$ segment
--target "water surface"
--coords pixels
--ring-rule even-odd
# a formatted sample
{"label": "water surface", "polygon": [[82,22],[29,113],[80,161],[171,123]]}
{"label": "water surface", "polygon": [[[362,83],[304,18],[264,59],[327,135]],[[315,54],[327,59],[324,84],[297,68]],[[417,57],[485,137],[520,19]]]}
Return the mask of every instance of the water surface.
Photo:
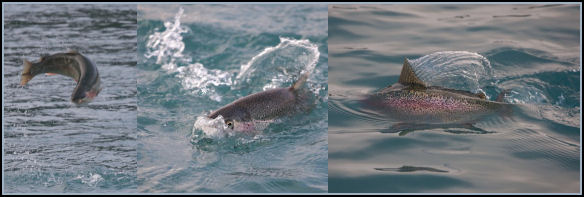
{"label": "water surface", "polygon": [[[329,192],[461,192],[580,192],[580,142],[581,82],[579,6],[574,5],[329,5],[330,88],[329,115]],[[396,132],[390,129],[399,123],[364,107],[360,101],[365,96],[397,82],[405,58],[417,61],[417,72],[435,85],[475,92],[484,92],[491,101],[504,89],[512,90],[504,101],[514,104],[512,117],[497,116],[476,122],[472,125],[489,132],[474,132],[465,125],[443,127],[411,126],[408,132]],[[461,50],[465,58],[456,59]]]}
{"label": "water surface", "polygon": [[[3,162],[4,193],[82,193],[135,192],[137,187],[136,178],[137,165],[136,156],[136,117],[137,113],[136,88],[136,5],[3,5],[4,18],[3,113]],[[39,75],[34,78],[25,86],[20,86],[23,59],[36,62],[42,54],[62,53],[72,49],[79,51],[95,63],[100,74],[102,91],[89,105],[75,106],[70,99],[76,84],[71,78],[60,75],[51,76]]]}
{"label": "water surface", "polygon": [[[316,5],[148,5],[139,5],[139,47],[138,112],[139,145],[138,150],[138,177],[141,183],[139,192],[185,192],[196,193],[219,192],[224,193],[235,192],[239,193],[256,192],[268,193],[287,192],[326,192],[328,188],[327,179],[327,127],[328,123],[327,102],[328,55],[327,48],[327,7]],[[196,121],[213,111],[244,96],[269,89],[291,86],[302,72],[310,72],[306,88],[315,96],[311,111],[285,116],[256,135],[216,135],[195,126]]]}

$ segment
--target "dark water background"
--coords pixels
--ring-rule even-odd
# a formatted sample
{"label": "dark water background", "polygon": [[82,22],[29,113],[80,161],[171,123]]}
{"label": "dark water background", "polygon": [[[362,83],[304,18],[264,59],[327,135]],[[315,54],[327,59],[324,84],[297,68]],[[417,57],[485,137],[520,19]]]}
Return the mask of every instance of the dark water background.
{"label": "dark water background", "polygon": [[[580,192],[581,165],[580,84],[581,79],[580,50],[580,6],[574,5],[329,5],[329,12],[330,88],[329,115],[329,192]],[[359,101],[364,96],[397,82],[405,57],[413,60],[423,56],[444,51],[464,51],[478,53],[488,60],[474,65],[491,68],[490,74],[475,75],[478,87],[459,85],[455,81],[472,79],[464,69],[457,74],[439,72],[440,68],[424,67],[420,72],[449,77],[450,81],[442,80],[449,88],[482,91],[493,101],[503,89],[513,89],[504,101],[514,104],[512,117],[493,117],[473,124],[489,133],[474,133],[465,128],[418,128],[408,133],[388,133],[387,129],[398,123],[365,109]],[[453,56],[446,54],[436,60],[443,64]],[[449,62],[462,65],[471,64],[463,61]]]}
{"label": "dark water background", "polygon": [[[199,193],[216,192],[234,192],[241,193],[256,192],[269,193],[292,192],[326,192],[328,188],[327,179],[328,146],[327,139],[328,114],[327,101],[328,56],[327,41],[327,6],[321,5],[139,5],[138,51],[139,55],[138,100],[138,122],[139,136],[138,155],[140,192],[195,192]],[[252,136],[210,137],[209,133],[194,126],[197,119],[241,97],[267,89],[290,86],[303,71],[311,73],[306,88],[314,93],[314,106],[310,112],[284,117],[258,134]]]}
{"label": "dark water background", "polygon": [[[3,89],[4,97],[3,120],[4,150],[3,159],[4,193],[75,193],[96,192],[100,193],[115,192],[135,192],[137,187],[136,180],[137,165],[136,156],[136,117],[137,113],[136,96],[136,5],[42,5],[4,5],[4,46]],[[95,63],[99,72],[103,89],[93,101],[85,106],[76,106],[70,102],[70,96],[76,84],[71,78],[60,75],[51,76],[41,75],[35,77],[24,87],[19,86],[23,60],[37,61],[41,55],[65,52],[73,48],[82,53]]]}

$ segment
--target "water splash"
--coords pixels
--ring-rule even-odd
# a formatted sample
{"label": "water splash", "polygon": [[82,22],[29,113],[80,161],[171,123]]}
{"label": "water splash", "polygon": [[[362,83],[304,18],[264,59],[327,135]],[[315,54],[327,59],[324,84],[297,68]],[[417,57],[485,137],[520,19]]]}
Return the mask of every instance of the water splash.
{"label": "water splash", "polygon": [[488,59],[477,53],[462,51],[446,51],[442,52],[438,52],[427,55],[414,60],[409,60],[416,73],[421,80],[430,85],[435,85],[450,88],[470,91],[474,93],[484,92],[481,88],[484,84],[494,77],[493,74],[491,65]]}
{"label": "water splash", "polygon": [[[192,58],[184,53],[185,47],[183,40],[183,34],[191,32],[187,26],[181,25],[181,19],[184,11],[181,7],[173,20],[165,22],[165,30],[161,32],[156,32],[148,37],[146,58],[156,58],[156,64],[160,64],[161,68],[180,79],[181,84],[184,89],[191,90],[195,94],[206,96],[214,101],[221,102],[222,98],[216,91],[219,86],[227,86],[233,89],[244,89],[252,93],[290,85],[304,73],[308,73],[312,75],[320,57],[318,46],[307,39],[297,39],[281,37],[278,45],[266,48],[246,63],[240,66],[240,73],[233,73],[216,69],[206,69],[202,63],[192,63]],[[194,124],[193,135],[197,137],[196,130],[202,130],[205,136],[215,139],[234,135],[226,126],[222,117],[210,119],[205,116],[199,116]],[[269,125],[270,121],[254,121],[254,126],[264,129]],[[318,95],[319,91],[322,87],[311,87],[311,91]]]}
{"label": "water splash", "polygon": [[292,79],[289,75],[295,75],[299,76],[305,73],[312,73],[318,62],[320,55],[317,45],[306,39],[298,40],[290,38],[280,37],[280,42],[277,46],[265,48],[262,52],[255,56],[248,62],[240,66],[240,71],[236,78],[236,85],[244,83],[247,86],[258,87],[258,85],[263,83],[262,90],[277,88],[281,87],[285,84],[290,83],[297,79]]}
{"label": "water splash", "polygon": [[197,135],[197,130],[202,130],[205,137],[208,137],[214,139],[218,139],[230,136],[234,135],[233,134],[227,127],[222,116],[220,114],[217,118],[213,119],[211,119],[205,116],[199,116],[194,124],[193,131],[192,130],[193,135],[195,138],[199,138],[199,135]]}
{"label": "water splash", "polygon": [[163,64],[163,68],[167,70],[173,70],[177,67],[175,63],[178,59],[180,61],[189,62],[190,58],[182,54],[185,48],[185,45],[182,41],[182,35],[180,35],[189,31],[188,27],[181,26],[180,19],[183,15],[184,10],[180,7],[179,11],[174,18],[174,23],[170,21],[165,22],[164,25],[166,29],[164,32],[155,32],[154,34],[150,35],[146,45],[147,47],[147,51],[145,55],[146,58],[156,57],[156,64]]}
{"label": "water splash", "polygon": [[[264,91],[270,89],[284,87],[285,84],[291,84],[296,80],[289,76],[297,73],[297,79],[302,74],[309,73],[313,76],[313,72],[318,62],[320,55],[317,45],[312,43],[308,40],[297,40],[289,38],[280,37],[280,43],[273,47],[268,47],[245,64],[241,65],[240,71],[233,81],[235,86],[230,89],[236,89],[245,87],[246,91],[255,92]],[[200,129],[208,136],[215,138],[218,136],[233,136],[224,134],[225,126],[222,118],[218,118],[211,120],[205,117],[198,117],[197,121],[194,126],[194,129]],[[259,121],[257,120],[252,122],[256,130],[260,131],[266,128],[273,121]],[[315,95],[319,94],[320,87],[315,86],[309,89],[316,94]],[[229,77],[221,73],[215,73],[214,76]],[[191,76],[203,76],[206,74],[188,74]],[[204,70],[198,70],[198,72],[208,72]],[[206,82],[213,82],[215,81],[209,80]],[[217,85],[222,83],[216,83],[212,85]],[[307,82],[310,83],[310,76]],[[197,72],[195,68],[192,72]]]}
{"label": "water splash", "polygon": [[84,184],[86,184],[91,187],[96,187],[100,182],[104,181],[104,178],[100,175],[96,173],[95,174],[91,173],[89,173],[89,174],[87,177],[83,175],[79,175],[74,179],[78,179]]}
{"label": "water splash", "polygon": [[145,55],[146,58],[156,58],[156,64],[161,64],[163,69],[170,73],[177,73],[177,77],[181,79],[181,83],[185,89],[190,90],[195,94],[208,95],[210,99],[219,102],[223,99],[219,94],[215,92],[215,87],[222,85],[228,86],[232,85],[231,74],[225,71],[214,69],[206,69],[202,64],[198,63],[191,64],[192,58],[187,55],[183,54],[185,47],[183,40],[182,34],[190,32],[190,29],[186,26],[181,25],[180,21],[184,11],[181,6],[173,21],[168,21],[164,23],[166,29],[162,32],[156,32],[149,36],[147,43],[147,51]]}
{"label": "water splash", "polygon": [[535,78],[521,78],[505,81],[500,83],[500,86],[506,89],[511,89],[510,93],[506,96],[505,100],[510,103],[519,104],[551,104],[550,99],[547,94],[545,89],[551,85],[539,79]]}
{"label": "water splash", "polygon": [[231,78],[231,74],[227,72],[215,69],[206,69],[203,65],[199,63],[195,63],[184,67],[180,67],[176,69],[178,72],[177,77],[181,79],[181,83],[185,89],[193,89],[197,93],[204,95],[208,95],[210,99],[215,100],[213,101],[221,102],[222,98],[219,94],[215,92],[215,88],[222,85],[229,86],[233,84]]}
{"label": "water splash", "polygon": [[[215,101],[222,102],[222,97],[216,92],[216,88],[220,86],[229,86],[233,89],[245,87],[261,87],[261,90],[252,89],[253,92],[282,87],[285,84],[291,84],[295,79],[289,76],[294,75],[298,77],[305,72],[311,73],[314,69],[320,56],[317,45],[312,43],[308,39],[298,40],[290,38],[280,37],[280,43],[275,46],[266,48],[248,62],[240,66],[240,71],[234,78],[234,74],[222,70],[205,68],[203,64],[199,63],[192,63],[192,58],[184,53],[185,45],[183,41],[183,34],[190,32],[190,29],[186,26],[182,25],[180,20],[184,11],[181,7],[172,21],[166,21],[164,24],[166,29],[162,32],[156,32],[149,36],[147,43],[146,58],[156,58],[156,64],[160,64],[162,68],[170,74],[175,73],[177,77],[181,79],[181,83],[184,89],[192,90],[193,94],[204,95]],[[241,85],[238,87],[233,85]]]}

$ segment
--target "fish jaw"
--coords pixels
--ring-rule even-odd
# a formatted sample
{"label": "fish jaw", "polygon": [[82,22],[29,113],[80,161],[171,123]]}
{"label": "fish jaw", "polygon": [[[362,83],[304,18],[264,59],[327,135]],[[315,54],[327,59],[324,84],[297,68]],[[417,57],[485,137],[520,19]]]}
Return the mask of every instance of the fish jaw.
{"label": "fish jaw", "polygon": [[99,89],[91,89],[90,91],[86,91],[84,94],[84,97],[78,98],[76,98],[72,99],[72,102],[78,105],[88,103],[92,101],[98,95],[102,88],[97,88]]}
{"label": "fish jaw", "polygon": [[249,121],[251,122],[235,122],[235,124],[233,130],[233,131],[237,132],[246,133],[252,133],[258,130],[255,125],[253,121]]}

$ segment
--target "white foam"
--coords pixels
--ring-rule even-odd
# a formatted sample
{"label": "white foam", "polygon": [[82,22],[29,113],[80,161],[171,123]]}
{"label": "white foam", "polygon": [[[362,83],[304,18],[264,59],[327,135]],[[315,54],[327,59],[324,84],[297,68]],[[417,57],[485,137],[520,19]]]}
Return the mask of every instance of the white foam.
{"label": "white foam", "polygon": [[484,92],[481,88],[481,83],[483,86],[485,82],[494,77],[490,63],[487,58],[477,53],[464,51],[446,51],[442,52],[438,52],[427,55],[414,60],[409,60],[416,73],[420,79],[430,85],[436,85],[449,88],[467,90],[475,93]]}
{"label": "white foam", "polygon": [[[292,38],[280,37],[280,43],[273,47],[268,47],[258,54],[245,64],[241,65],[239,73],[236,78],[235,84],[252,81],[266,81],[267,83],[263,86],[262,90],[277,88],[282,87],[283,84],[292,82],[290,75],[295,75],[299,76],[305,73],[312,73],[317,65],[320,55],[317,45],[306,39],[297,40]],[[268,80],[257,79],[261,77],[262,76],[269,77],[271,78]],[[263,75],[263,74],[270,71],[269,76]],[[256,68],[257,66],[261,66],[261,68]]]}
{"label": "white foam", "polygon": [[[164,23],[166,29],[161,32],[156,32],[149,36],[145,58],[156,58],[156,64],[160,64],[163,69],[179,78],[183,89],[192,90],[193,94],[198,94],[207,96],[214,101],[221,102],[222,98],[216,91],[218,86],[227,86],[233,89],[238,89],[237,84],[244,84],[243,87],[254,92],[260,91],[252,88],[260,87],[264,90],[282,87],[286,83],[290,84],[304,73],[308,73],[312,75],[320,56],[317,45],[306,39],[296,39],[281,37],[278,45],[271,47],[267,47],[245,64],[241,65],[238,74],[216,69],[206,69],[202,63],[193,63],[191,57],[183,53],[185,49],[185,45],[182,34],[190,32],[189,27],[181,25],[181,19],[184,11],[181,7],[173,20]],[[202,130],[207,137],[216,138],[221,138],[232,135],[231,130],[227,128],[221,115],[215,119],[210,119],[205,116],[199,116],[194,124],[193,133],[197,130]],[[258,128],[266,128],[269,122],[254,122]],[[310,89],[318,95],[319,87]],[[294,80],[291,76],[298,76]]]}
{"label": "white foam", "polygon": [[220,114],[217,118],[213,119],[211,119],[205,116],[201,116],[197,117],[197,119],[194,124],[193,133],[194,134],[195,134],[197,130],[202,130],[206,137],[212,138],[214,139],[218,139],[226,137],[233,135],[232,134],[225,124],[223,118]]}
{"label": "white foam", "polygon": [[217,102],[221,102],[222,98],[219,94],[215,92],[215,87],[222,85],[229,86],[233,84],[231,79],[232,75],[227,72],[215,69],[206,69],[203,65],[199,63],[195,63],[187,66],[177,68],[178,73],[177,76],[181,79],[181,83],[185,89],[189,89],[196,90],[193,92],[209,96],[209,98]]}
{"label": "white foam", "polygon": [[146,58],[156,57],[156,64],[163,64],[163,68],[168,70],[172,70],[177,67],[174,62],[178,60],[186,61],[190,61],[190,59],[182,54],[185,48],[185,44],[182,41],[182,34],[189,31],[188,27],[181,26],[180,19],[183,14],[183,10],[181,7],[174,19],[174,23],[168,21],[164,23],[165,31],[161,32],[156,32],[150,36],[146,45],[147,47],[147,51],[145,55]]}
{"label": "white foam", "polygon": [[[181,7],[172,21],[166,21],[164,24],[166,29],[162,32],[154,32],[149,38],[146,45],[147,49],[145,56],[147,58],[156,58],[156,64],[161,64],[161,68],[165,70],[169,73],[177,73],[176,76],[181,79],[181,83],[184,89],[191,90],[195,94],[206,95],[211,99],[218,102],[222,102],[222,97],[215,91],[218,86],[231,86],[245,82],[253,81],[261,84],[262,90],[282,87],[286,83],[290,83],[294,80],[291,76],[303,74],[307,72],[312,73],[318,62],[320,55],[317,45],[312,43],[307,39],[302,39],[298,40],[290,38],[280,37],[280,43],[275,46],[266,48],[248,62],[240,66],[240,71],[234,79],[232,73],[217,69],[206,69],[203,64],[197,63],[192,63],[192,58],[187,55],[183,54],[185,47],[182,34],[190,32],[190,30],[187,26],[181,25],[181,19],[184,11]],[[267,72],[255,72],[260,68],[256,67],[260,67]],[[269,77],[268,79],[258,79],[258,75],[264,78]]]}
{"label": "white foam", "polygon": [[98,183],[104,180],[104,178],[100,175],[96,173],[96,174],[91,173],[86,177],[83,175],[79,175],[75,178],[78,179],[84,184],[88,184],[86,185],[93,187],[97,186]]}
{"label": "white foam", "polygon": [[173,21],[168,21],[164,23],[166,30],[162,32],[156,32],[149,36],[147,44],[147,51],[145,55],[146,58],[156,58],[156,63],[163,65],[160,67],[170,73],[177,73],[177,77],[181,79],[181,83],[184,89],[191,90],[196,94],[208,95],[210,99],[220,102],[223,98],[215,92],[215,87],[221,85],[232,85],[231,74],[227,72],[215,69],[206,69],[202,64],[198,63],[191,64],[192,58],[187,55],[183,54],[185,47],[183,40],[182,34],[189,32],[189,27],[181,25],[180,19],[183,15],[183,9],[180,8]]}

